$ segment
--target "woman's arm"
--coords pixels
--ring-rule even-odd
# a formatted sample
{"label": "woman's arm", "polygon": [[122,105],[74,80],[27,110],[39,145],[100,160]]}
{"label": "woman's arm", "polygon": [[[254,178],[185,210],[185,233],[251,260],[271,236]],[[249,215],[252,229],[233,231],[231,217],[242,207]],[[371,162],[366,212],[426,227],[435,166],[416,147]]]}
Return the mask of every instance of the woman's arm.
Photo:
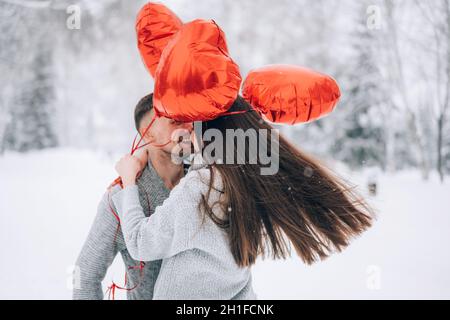
{"label": "woman's arm", "polygon": [[193,237],[200,227],[201,223],[198,209],[198,205],[201,197],[202,187],[197,173],[193,172],[184,177],[180,182],[172,191],[168,199],[166,199],[162,205],[156,208],[155,212],[149,217],[145,216],[141,205],[140,205],[137,186],[133,184],[127,186],[112,197],[114,203],[121,221],[121,226],[125,241],[128,251],[133,259],[143,261],[149,261],[167,258],[172,256],[178,253],[192,248],[192,243]]}

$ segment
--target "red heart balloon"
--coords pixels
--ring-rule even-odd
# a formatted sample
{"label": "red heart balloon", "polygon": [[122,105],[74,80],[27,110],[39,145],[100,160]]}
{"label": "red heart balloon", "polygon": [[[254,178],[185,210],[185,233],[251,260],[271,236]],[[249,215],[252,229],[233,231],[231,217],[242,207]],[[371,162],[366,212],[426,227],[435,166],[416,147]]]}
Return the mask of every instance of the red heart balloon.
{"label": "red heart balloon", "polygon": [[144,63],[150,73],[154,78],[156,69],[163,51],[167,44],[180,29],[183,24],[182,22],[172,11],[162,4],[158,3],[147,3],[139,12],[136,21],[136,31],[138,48]]}
{"label": "red heart balloon", "polygon": [[224,33],[218,25],[212,20],[204,20],[198,19],[184,25],[165,49],[162,56],[156,72],[153,102],[157,114],[180,121],[205,121],[213,119],[228,110],[237,97],[242,79],[237,64],[229,57]]}
{"label": "red heart balloon", "polygon": [[340,90],[335,80],[329,76],[319,73],[315,71],[297,66],[287,65],[271,65],[264,67],[252,70],[248,75],[243,85],[243,96],[256,110],[260,111],[267,120],[273,122],[290,124],[303,123],[317,119],[331,112],[336,105],[340,97]]}

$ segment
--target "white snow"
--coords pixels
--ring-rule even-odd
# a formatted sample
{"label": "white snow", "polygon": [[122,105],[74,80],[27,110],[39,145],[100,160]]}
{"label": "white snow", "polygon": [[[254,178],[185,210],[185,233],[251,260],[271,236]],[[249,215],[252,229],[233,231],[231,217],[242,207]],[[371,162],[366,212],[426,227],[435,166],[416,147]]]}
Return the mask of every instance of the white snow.
{"label": "white snow", "polygon": [[[311,299],[320,298],[363,299],[396,299],[431,298],[450,299],[450,251],[447,247],[450,243],[450,187],[449,183],[441,184],[434,177],[425,183],[416,172],[379,176],[379,194],[373,201],[378,210],[378,219],[374,227],[354,242],[347,250],[313,266],[306,266],[297,257],[283,261],[260,260],[253,270],[254,286],[259,298],[276,299]],[[8,153],[0,158],[0,240],[2,244],[0,254],[0,299],[70,299],[71,270],[95,215],[97,204],[106,187],[116,177],[113,168],[114,160],[97,153],[72,149],[55,149],[25,154]],[[104,282],[105,288],[113,279],[120,284],[123,280],[123,267],[118,256]],[[352,173],[352,180],[364,182],[367,175]],[[118,298],[124,298],[124,293],[119,291]]]}

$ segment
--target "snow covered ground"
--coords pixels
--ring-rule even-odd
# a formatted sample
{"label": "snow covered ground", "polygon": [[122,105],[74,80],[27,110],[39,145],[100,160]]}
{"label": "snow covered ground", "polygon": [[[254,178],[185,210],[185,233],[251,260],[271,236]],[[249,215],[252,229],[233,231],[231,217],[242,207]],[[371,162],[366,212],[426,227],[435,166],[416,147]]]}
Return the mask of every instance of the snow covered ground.
{"label": "snow covered ground", "polygon": [[[338,298],[347,299],[450,298],[450,183],[441,184],[434,178],[426,182],[421,180],[418,173],[412,172],[391,176],[383,175],[379,177],[379,195],[372,201],[378,210],[378,220],[373,228],[358,239],[345,251],[313,266],[306,266],[297,258],[281,261],[260,260],[253,270],[255,290],[260,298],[275,299],[293,299]],[[60,149],[31,153],[25,155],[10,153],[0,157],[0,260],[0,299],[71,299],[71,270],[95,215],[97,204],[107,185],[115,176],[112,159],[92,152],[67,149]],[[121,284],[124,272],[119,256],[105,279],[105,287],[113,279]],[[365,174],[354,174],[352,180],[365,182]],[[119,292],[119,298],[125,296]]]}

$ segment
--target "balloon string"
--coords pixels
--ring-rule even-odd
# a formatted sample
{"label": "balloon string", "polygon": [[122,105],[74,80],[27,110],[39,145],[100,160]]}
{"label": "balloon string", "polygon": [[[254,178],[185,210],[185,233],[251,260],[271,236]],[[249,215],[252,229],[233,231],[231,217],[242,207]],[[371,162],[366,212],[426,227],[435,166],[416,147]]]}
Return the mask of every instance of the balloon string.
{"label": "balloon string", "polygon": [[150,142],[140,145],[147,133],[150,128],[158,117],[159,117],[156,112],[152,115],[152,119],[145,129],[139,140],[138,141],[136,145],[135,143],[137,136],[136,134],[135,138],[134,138],[131,150],[131,155],[133,155],[135,151],[148,145],[152,145],[154,147],[160,148],[166,146],[172,141],[170,140],[165,143],[161,144],[157,144]]}
{"label": "balloon string", "polygon": [[[141,283],[142,277],[141,278],[141,279],[135,286],[131,288],[124,287],[117,285],[113,280],[111,285],[110,285],[105,293],[106,294],[108,294],[108,299],[111,300],[115,300],[115,293],[116,289],[128,291],[129,292],[137,288]],[[125,276],[126,278],[126,273]],[[126,286],[126,283],[125,284]]]}
{"label": "balloon string", "polygon": [[[146,262],[140,261],[138,265],[128,267],[128,271],[129,270],[139,269],[139,279],[138,283],[131,288],[127,288],[128,279],[127,272],[125,272],[124,282],[124,286],[118,286],[113,280],[111,285],[110,285],[105,293],[108,294],[108,300],[115,300],[115,293],[116,289],[123,290],[130,292],[140,286],[143,280],[145,263]],[[119,215],[117,213],[114,209],[111,202],[111,187],[108,190],[108,203],[110,210],[116,219],[117,221],[117,225],[114,238],[114,243],[116,243],[121,224]],[[150,202],[148,193],[144,190],[146,197],[148,208],[150,208]]]}
{"label": "balloon string", "polygon": [[139,133],[140,132],[137,132],[133,140],[130,152],[130,154],[133,154],[133,150],[134,150],[137,137]]}
{"label": "balloon string", "polygon": [[[140,145],[148,131],[151,127],[157,118],[159,117],[156,112],[153,115],[151,120],[144,130],[143,133],[137,143],[136,142],[139,132],[136,134],[133,140],[130,152],[132,156],[137,150],[149,145],[154,146],[152,147],[160,148],[164,147],[172,142],[171,140],[167,141],[166,143],[158,144],[152,142],[148,142],[141,145]],[[121,177],[118,177],[109,185],[108,190],[116,185],[120,185],[121,188],[123,188]]]}
{"label": "balloon string", "polygon": [[121,225],[119,216],[118,215],[113,208],[111,202],[111,193],[109,189],[108,194],[108,204],[110,209],[117,221],[118,222],[117,225],[114,238],[114,243],[116,242],[118,233],[120,229],[120,225]]}
{"label": "balloon string", "polygon": [[234,111],[226,112],[220,115],[221,116],[228,116],[230,115],[241,114],[245,113],[252,110],[250,109],[248,110],[244,110]]}
{"label": "balloon string", "polygon": [[261,114],[262,113],[258,110],[251,108],[252,109],[242,110],[226,112],[220,115],[219,117],[227,116],[232,115],[241,114],[249,112],[257,112],[260,116]]}
{"label": "balloon string", "polygon": [[150,128],[153,124],[157,117],[156,113],[154,113],[150,122],[145,129],[141,136],[136,145],[135,146],[135,142],[137,135],[135,138],[133,142],[131,151],[131,155],[133,155],[136,150],[138,149],[140,144]]}
{"label": "balloon string", "polygon": [[[105,294],[108,294],[108,299],[115,300],[115,295],[116,289],[128,291],[129,292],[137,288],[142,282],[144,274],[144,270],[145,262],[140,261],[138,265],[129,267],[128,270],[139,269],[140,278],[138,283],[131,288],[127,288],[128,279],[127,272],[125,272],[124,282],[124,286],[119,286],[113,280],[111,285],[108,288]],[[151,127],[155,121],[158,116],[156,112],[155,112],[150,122],[146,127],[137,143],[136,144],[137,137],[139,133],[136,134],[133,140],[130,153],[132,155],[139,149],[149,145],[159,148],[163,147],[167,145],[171,142],[170,140],[165,143],[161,144],[157,144],[150,142],[140,145],[148,131]],[[111,190],[115,185],[119,185],[122,189],[124,187],[120,176],[109,185],[108,190],[108,202],[109,208],[112,213],[117,221],[117,225],[114,238],[114,244],[117,240],[117,238],[120,228],[121,224],[119,216],[114,209],[111,202]],[[148,206],[150,209],[150,203],[148,193],[144,190],[146,197]]]}

